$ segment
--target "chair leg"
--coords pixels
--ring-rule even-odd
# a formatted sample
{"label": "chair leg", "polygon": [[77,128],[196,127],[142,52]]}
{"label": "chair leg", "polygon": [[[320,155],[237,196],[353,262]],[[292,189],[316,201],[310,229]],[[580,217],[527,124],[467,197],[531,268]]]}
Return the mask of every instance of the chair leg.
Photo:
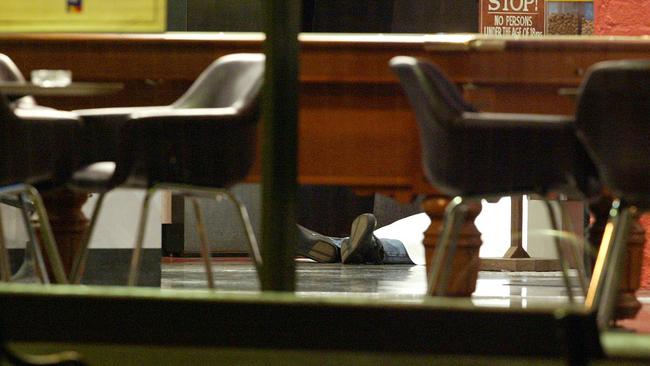
{"label": "chair leg", "polygon": [[20,366],[83,366],[87,365],[82,359],[81,355],[74,351],[65,351],[53,354],[42,354],[36,355],[20,353],[9,348],[3,341],[0,345],[0,359],[6,360],[8,364]]}
{"label": "chair leg", "polygon": [[586,306],[590,309],[597,309],[597,322],[600,329],[606,329],[610,324],[613,318],[620,282],[621,273],[626,253],[626,246],[636,207],[625,207],[620,201],[615,200],[610,211],[610,219],[605,228],[586,299]]}
{"label": "chair leg", "polygon": [[156,187],[148,189],[143,200],[138,228],[137,236],[132,255],[128,277],[127,286],[134,286],[137,284],[141,262],[141,257],[145,233],[146,226],[151,198],[152,198],[157,189]]}
{"label": "chair leg", "polygon": [[92,235],[100,213],[106,193],[101,193],[94,207],[89,226],[85,232],[79,251],[75,257],[72,265],[70,277],[70,282],[73,284],[80,284],[85,271],[87,259],[89,252],[89,247],[92,237]]}
{"label": "chair leg", "polygon": [[436,249],[436,254],[433,261],[429,275],[427,294],[431,296],[444,296],[447,288],[449,275],[453,261],[457,240],[459,230],[463,223],[467,208],[466,204],[461,197],[456,197],[446,206],[443,228]]}
{"label": "chair leg", "polygon": [[48,257],[50,268],[57,284],[65,284],[68,282],[53,234],[49,223],[49,219],[41,197],[37,190],[32,186],[25,184],[15,184],[15,185],[4,187],[0,189],[0,194],[26,194],[33,202],[37,215],[40,227],[40,230],[46,254]]}
{"label": "chair leg", "polygon": [[41,197],[37,190],[33,187],[28,185],[23,185],[23,189],[22,192],[26,192],[30,197],[33,203],[39,219],[40,230],[46,254],[48,257],[51,271],[57,284],[67,284],[68,282],[55,240],[49,221],[47,213]]}
{"label": "chair leg", "polygon": [[50,282],[40,246],[33,226],[31,220],[31,213],[27,207],[27,200],[25,192],[18,195],[21,208],[20,208],[28,236],[29,239],[25,251],[25,257],[24,262],[31,261],[35,262],[35,270],[42,283],[49,284]]}
{"label": "chair leg", "polygon": [[204,263],[207,281],[209,289],[215,289],[214,281],[214,277],[212,269],[211,257],[210,253],[209,246],[202,213],[197,199],[193,197],[191,201],[193,205],[196,219],[196,228],[199,236],[201,253]]}
{"label": "chair leg", "polygon": [[11,272],[9,254],[6,244],[5,240],[3,222],[1,213],[0,209],[0,281],[7,282],[11,281]]}
{"label": "chair leg", "polygon": [[261,252],[251,223],[249,217],[246,207],[238,200],[234,194],[228,190],[220,190],[219,193],[224,195],[232,201],[237,207],[239,216],[247,237],[248,241],[250,254],[255,264],[258,276],[258,279],[261,274],[262,260]]}
{"label": "chair leg", "polygon": [[[569,265],[566,259],[562,244],[561,238],[557,235],[553,235],[556,252],[560,263],[563,281],[566,289],[568,298],[571,303],[574,303],[575,301],[569,275]],[[549,200],[544,200],[545,205],[550,219],[552,228],[554,233],[558,233],[560,229],[556,215],[553,209],[552,204]]]}

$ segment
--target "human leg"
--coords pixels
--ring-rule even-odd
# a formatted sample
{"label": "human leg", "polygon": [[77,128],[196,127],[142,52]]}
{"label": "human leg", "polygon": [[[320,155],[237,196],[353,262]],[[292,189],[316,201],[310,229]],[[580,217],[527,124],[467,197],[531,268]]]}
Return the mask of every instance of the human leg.
{"label": "human leg", "polygon": [[350,237],[345,238],[331,237],[321,234],[298,225],[299,238],[297,249],[297,254],[323,263],[342,262],[348,264],[358,263],[381,264],[425,264],[424,249],[422,245],[423,233],[431,222],[426,214],[412,215],[376,230],[375,231],[376,220],[373,214],[361,214],[352,222]]}
{"label": "human leg", "polygon": [[[423,220],[410,220],[399,222],[398,227],[390,227],[395,224],[392,224],[376,231],[374,230],[376,221],[372,214],[364,214],[357,217],[352,224],[350,236],[348,239],[344,239],[341,244],[341,254],[342,262],[346,264],[362,263],[377,264],[419,264],[424,261],[419,259],[419,255],[413,255],[409,249],[413,244],[414,238],[408,235],[400,234],[401,231],[409,232],[408,226],[413,225],[410,230],[420,231],[420,236],[424,229],[420,230],[423,225],[426,229],[426,223],[420,222]],[[417,248],[421,248],[422,246],[420,237]],[[402,238],[407,240],[409,246],[407,246]],[[388,233],[388,237],[383,235]]]}
{"label": "human leg", "polygon": [[341,242],[341,259],[343,264],[359,264],[363,263],[374,264],[378,264],[383,263],[385,254],[382,245],[378,242],[377,238],[373,235],[376,222],[374,215],[366,213],[358,216],[352,223],[350,232],[350,236]]}
{"label": "human leg", "polygon": [[296,249],[296,254],[323,263],[340,262],[340,248],[343,238],[331,237],[324,235],[308,229],[298,224],[298,241]]}
{"label": "human leg", "polygon": [[383,241],[388,240],[396,240],[403,246],[407,253],[410,260],[414,263],[420,265],[425,263],[425,252],[423,244],[424,233],[429,226],[431,221],[429,217],[424,213],[411,215],[375,230],[374,235]]}
{"label": "human leg", "polygon": [[400,240],[394,239],[389,239],[381,238],[377,239],[381,245],[384,251],[383,264],[416,264],[410,257],[404,245]]}

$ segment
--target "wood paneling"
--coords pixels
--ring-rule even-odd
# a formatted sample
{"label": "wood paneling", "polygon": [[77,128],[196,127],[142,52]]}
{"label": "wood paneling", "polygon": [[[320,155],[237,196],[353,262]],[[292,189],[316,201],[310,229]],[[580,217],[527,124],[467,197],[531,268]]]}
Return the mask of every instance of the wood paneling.
{"label": "wood paneling", "polygon": [[[464,89],[466,96],[482,110],[516,112],[573,113],[574,99],[557,93],[560,88],[577,86],[589,65],[604,59],[646,57],[650,48],[650,41],[622,38],[614,42],[600,38],[524,40],[471,37],[384,35],[305,35],[301,35],[301,74],[300,179],[302,183],[348,185],[359,189],[407,192],[432,192],[431,188],[423,182],[420,166],[419,145],[414,118],[409,105],[387,63],[394,55],[408,55],[427,58],[435,62]],[[152,35],[100,34],[28,34],[0,36],[0,51],[12,57],[25,73],[37,68],[70,68],[76,81],[118,81],[127,83],[124,92],[108,97],[42,100],[47,104],[66,109],[106,106],[167,104],[177,98],[207,65],[219,56],[236,52],[260,52],[263,34],[204,34],[181,33]]]}

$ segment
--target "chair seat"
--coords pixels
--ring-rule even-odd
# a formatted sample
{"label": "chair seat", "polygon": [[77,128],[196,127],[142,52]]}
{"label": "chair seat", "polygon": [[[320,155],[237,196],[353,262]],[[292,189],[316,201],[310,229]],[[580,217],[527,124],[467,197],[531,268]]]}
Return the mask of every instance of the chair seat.
{"label": "chair seat", "polygon": [[170,108],[167,106],[148,106],[144,107],[127,107],[107,108],[85,109],[71,111],[83,122],[83,149],[84,151],[83,164],[91,164],[96,162],[109,161],[113,161],[117,159],[118,144],[120,139],[120,131],[132,113],[140,111],[144,109],[149,110],[165,110]]}
{"label": "chair seat", "polygon": [[112,178],[114,174],[116,166],[116,162],[100,162],[91,164],[75,172],[70,180],[69,185],[73,188],[87,191],[98,192],[104,192],[110,190],[111,188],[108,183]]}
{"label": "chair seat", "polygon": [[[441,191],[450,196],[510,195],[535,193],[542,194],[552,191],[561,191],[572,196],[589,196],[598,190],[596,170],[574,135],[573,116],[471,112],[464,112],[450,123],[445,139],[440,140],[428,139],[422,146],[438,146],[442,149],[423,151],[425,174]],[[423,126],[425,134],[438,137],[440,131],[428,131],[428,126]]]}
{"label": "chair seat", "polygon": [[583,193],[588,195],[597,188],[597,171],[575,136],[574,116],[480,112],[466,102],[454,84],[434,64],[408,57],[396,57],[391,60],[391,66],[398,76],[415,111],[420,132],[422,159],[425,175],[441,192],[451,196],[467,196],[509,195],[539,193],[543,195],[551,191],[561,191],[575,196]]}

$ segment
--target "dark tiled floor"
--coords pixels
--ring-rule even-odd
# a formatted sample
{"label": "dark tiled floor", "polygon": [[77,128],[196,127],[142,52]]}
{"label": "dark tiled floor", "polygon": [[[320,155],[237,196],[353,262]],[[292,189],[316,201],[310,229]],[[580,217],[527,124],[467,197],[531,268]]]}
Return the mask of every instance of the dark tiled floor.
{"label": "dark tiled floor", "polygon": [[[422,300],[426,290],[425,267],[404,265],[357,265],[321,264],[301,259],[297,264],[297,295],[302,296],[338,296],[376,298],[408,302]],[[519,308],[566,304],[568,301],[560,272],[480,272],[476,291],[472,298],[473,305],[482,306],[489,306]],[[217,290],[227,292],[258,292],[259,284],[252,264],[246,260],[228,259],[218,259],[213,262]],[[162,266],[161,288],[205,288],[206,283],[202,265],[196,260],[165,260]],[[640,300],[646,305],[639,319],[650,319],[650,293],[639,292]],[[575,292],[580,293],[574,273],[572,273]],[[650,332],[650,326],[643,321],[642,327]],[[626,326],[640,328],[633,322],[627,322]]]}

